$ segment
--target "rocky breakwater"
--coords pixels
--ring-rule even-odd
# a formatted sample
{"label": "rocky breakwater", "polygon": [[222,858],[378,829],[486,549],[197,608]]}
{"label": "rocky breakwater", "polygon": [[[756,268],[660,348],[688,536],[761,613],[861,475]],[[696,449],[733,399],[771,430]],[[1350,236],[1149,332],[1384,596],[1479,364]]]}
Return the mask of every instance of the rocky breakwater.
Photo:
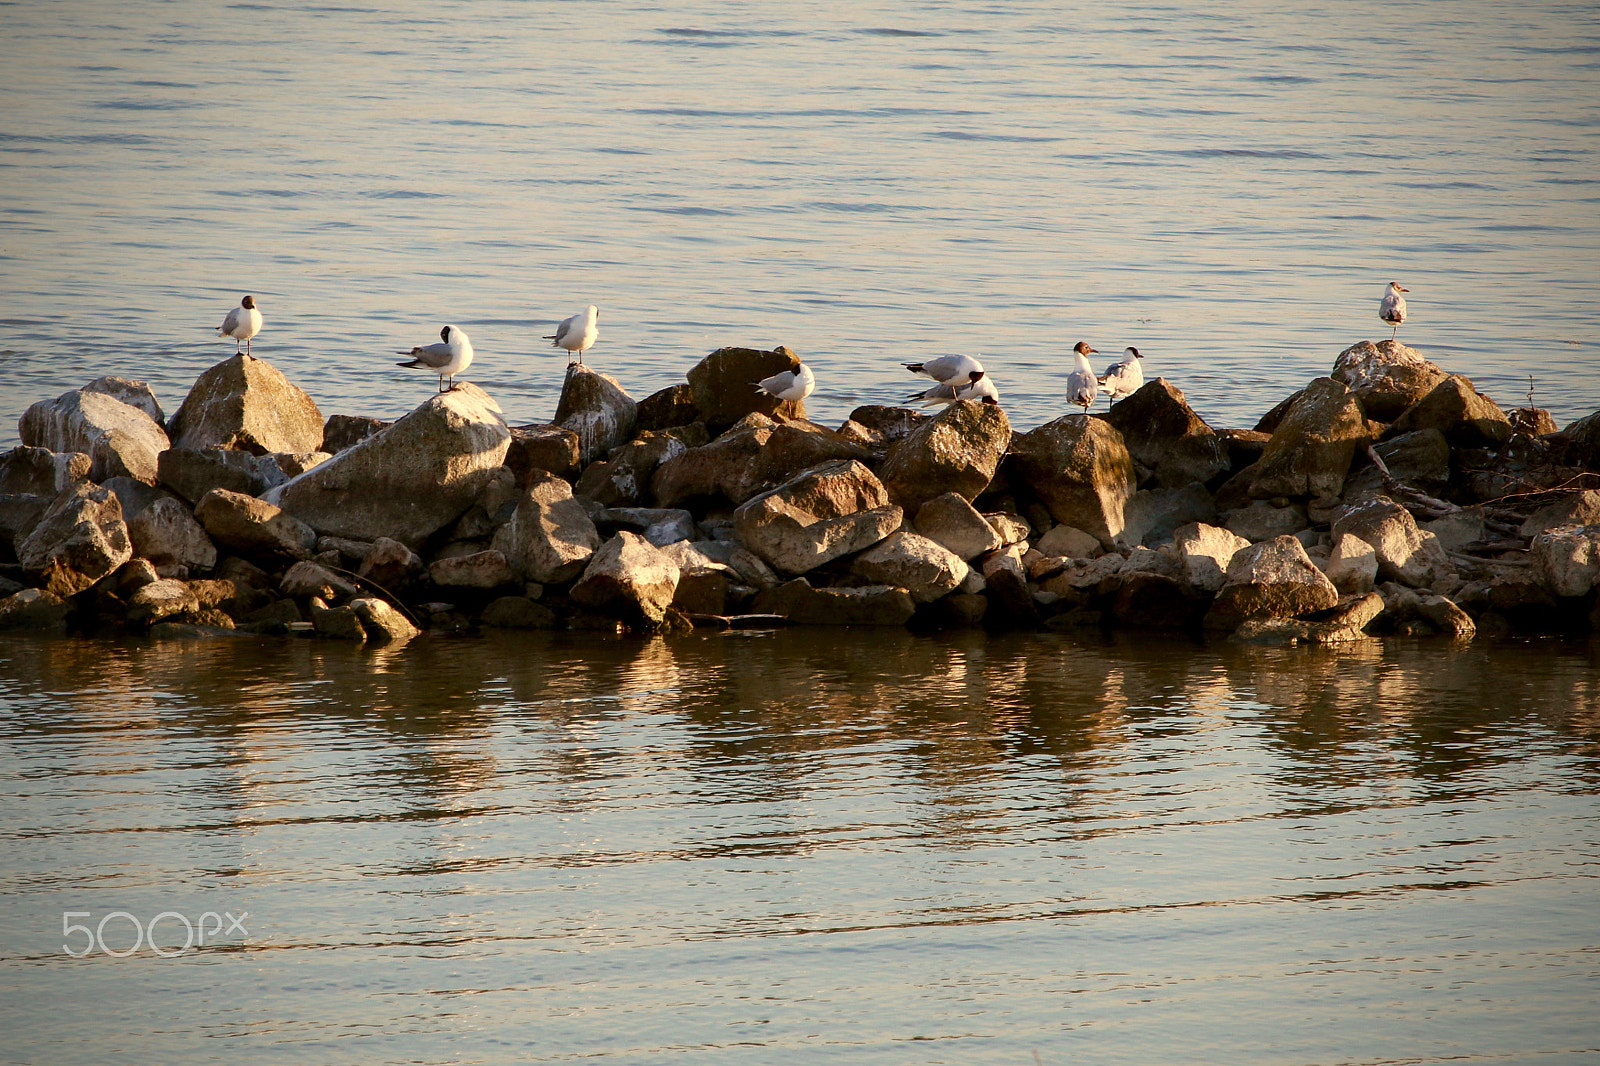
{"label": "rocky breakwater", "polygon": [[718,349],[689,371],[684,382],[636,402],[616,379],[573,365],[553,422],[508,428],[492,398],[470,383],[432,397],[393,425],[349,415],[323,419],[310,397],[262,360],[235,356],[203,375],[171,421],[140,382],[108,377],[28,409],[19,424],[23,445],[0,457],[0,628],[130,629],[162,636],[294,633],[379,642],[480,626],[649,630],[694,625],[780,624],[1182,629],[1256,642],[1338,642],[1382,634],[1467,636],[1600,629],[1600,411],[1559,430],[1544,410],[1507,410],[1401,343],[1358,344],[1250,428],[1211,428],[1169,381],[1155,379],[1102,415],[1072,414],[1018,433],[997,406],[957,402],[936,415],[869,404],[836,427],[809,421],[802,402],[779,402],[747,385],[799,362],[789,350]]}

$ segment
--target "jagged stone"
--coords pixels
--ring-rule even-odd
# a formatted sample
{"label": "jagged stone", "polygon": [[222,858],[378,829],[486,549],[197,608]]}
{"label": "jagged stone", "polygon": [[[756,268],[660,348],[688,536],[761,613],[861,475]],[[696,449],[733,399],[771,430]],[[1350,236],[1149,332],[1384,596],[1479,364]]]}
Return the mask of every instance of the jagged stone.
{"label": "jagged stone", "polygon": [[1403,411],[1423,398],[1448,377],[1445,372],[1415,350],[1395,340],[1376,342],[1363,341],[1347,349],[1338,356],[1330,377],[1348,386],[1361,404],[1368,417],[1384,423],[1393,422]]}
{"label": "jagged stone", "polygon": [[1039,538],[1035,545],[1037,550],[1048,556],[1060,556],[1075,559],[1091,559],[1104,553],[1098,538],[1071,525],[1055,525]]}
{"label": "jagged stone", "polygon": [[1590,490],[1581,490],[1533,512],[1522,524],[1518,531],[1521,536],[1531,538],[1555,528],[1574,525],[1600,525],[1600,491]]}
{"label": "jagged stone", "polygon": [[1175,550],[1186,580],[1193,588],[1210,593],[1218,592],[1225,582],[1228,569],[1235,555],[1249,545],[1249,541],[1226,529],[1203,523],[1196,522],[1180,527],[1174,534]]}
{"label": "jagged stone", "polygon": [[317,563],[307,560],[301,560],[288,569],[280,580],[279,591],[285,596],[297,598],[318,597],[325,601],[342,600],[357,596],[360,591],[345,578]]}
{"label": "jagged stone", "polygon": [[429,566],[429,577],[438,586],[491,589],[514,583],[517,579],[505,557],[500,551],[489,549],[462,556],[436,560]]}
{"label": "jagged stone", "polygon": [[502,553],[516,575],[524,580],[550,584],[564,583],[580,575],[602,542],[594,523],[581,503],[574,499],[567,483],[552,475],[535,472],[523,498],[518,504],[512,516],[494,535],[492,547]]}
{"label": "jagged stone", "polygon": [[1002,512],[982,515],[1000,539],[1002,546],[1023,543],[1032,535],[1032,527],[1027,520],[1018,515]]}
{"label": "jagged stone", "polygon": [[324,435],[320,451],[335,455],[386,428],[390,423],[376,418],[343,414],[337,414],[328,417],[324,426]]}
{"label": "jagged stone", "polygon": [[598,529],[607,534],[626,529],[640,534],[659,548],[695,537],[697,527],[692,513],[686,509],[674,508],[609,507],[592,515]]}
{"label": "jagged stone", "polygon": [[72,486],[89,479],[93,462],[85,452],[56,453],[46,448],[22,445],[0,456],[0,494],[54,496]]}
{"label": "jagged stone", "polygon": [[910,594],[901,588],[881,585],[855,588],[814,588],[803,578],[796,578],[777,587],[758,594],[753,605],[755,611],[780,615],[797,624],[838,625],[877,625],[902,626],[915,615],[916,606]]}
{"label": "jagged stone", "polygon": [[1325,573],[1339,591],[1345,594],[1364,594],[1372,591],[1376,586],[1378,563],[1375,549],[1364,540],[1350,533],[1342,532],[1334,536]]}
{"label": "jagged stone", "polygon": [[[1188,524],[1199,522],[1214,524],[1219,520],[1215,499],[1203,484],[1196,482],[1177,488],[1161,488],[1141,490],[1130,496],[1124,507],[1124,529],[1117,539],[1117,547],[1126,549],[1141,545],[1151,546],[1169,542],[1178,529]],[[1123,400],[1116,405],[1119,409],[1129,401]]]}
{"label": "jagged stone", "polygon": [[638,404],[635,432],[662,430],[694,423],[700,417],[695,403],[693,387],[685,382],[669,386],[647,397]]}
{"label": "jagged stone", "polygon": [[1333,523],[1331,531],[1335,542],[1343,534],[1354,535],[1373,547],[1380,579],[1393,580],[1412,587],[1424,587],[1452,569],[1448,556],[1434,535],[1419,528],[1408,510],[1386,497],[1379,496],[1350,508]]}
{"label": "jagged stone", "polygon": [[914,524],[916,531],[948,550],[964,561],[969,561],[986,552],[992,551],[1002,546],[1002,541],[992,525],[960,493],[948,492],[932,498],[921,506],[916,513]]}
{"label": "jagged stone", "polygon": [[265,360],[240,354],[225,360],[201,374],[169,424],[172,446],[192,449],[231,448],[260,455],[278,452],[312,452],[322,450],[324,431],[323,417],[311,397]]}
{"label": "jagged stone", "polygon": [[164,425],[165,417],[159,402],[146,382],[110,375],[95,379],[83,387],[83,391],[102,393],[146,413],[158,426]]}
{"label": "jagged stone", "polygon": [[1117,430],[1102,419],[1070,414],[1013,438],[1009,462],[1021,482],[1030,486],[1057,522],[1079,528],[1098,538],[1104,548],[1110,550],[1125,527],[1125,506],[1136,487],[1133,461]]}
{"label": "jagged stone", "polygon": [[928,538],[913,532],[900,531],[892,534],[856,557],[850,571],[870,583],[904,587],[917,603],[928,603],[953,591],[964,581],[969,571],[968,564],[957,555]]}
{"label": "jagged stone", "polygon": [[1171,489],[1183,488],[1195,482],[1206,483],[1230,468],[1227,447],[1217,434],[1189,405],[1182,391],[1163,378],[1156,378],[1116,404],[1102,417],[1119,431],[1130,454],[1137,462],[1152,470],[1158,486]]}
{"label": "jagged stone", "polygon": [[414,547],[464,513],[501,467],[511,436],[494,401],[473,384],[460,382],[454,390],[434,395],[409,414],[382,431],[350,447],[284,485],[271,489],[263,498],[311,526],[317,533],[363,540],[386,536]]}
{"label": "jagged stone", "polygon": [[313,605],[310,609],[311,621],[318,636],[337,639],[348,639],[363,643],[367,638],[367,633],[359,618],[349,605],[331,608],[320,607]]}
{"label": "jagged stone", "polygon": [[61,453],[79,452],[91,456],[90,477],[98,483],[115,476],[126,476],[154,484],[157,478],[157,456],[170,445],[168,436],[150,415],[105,393],[79,389],[29,406],[17,424],[22,444]]}
{"label": "jagged stone", "polygon": [[195,611],[199,608],[198,601],[184,581],[162,578],[136,588],[127,598],[127,620],[130,625],[147,627],[170,617]]}
{"label": "jagged stone", "polygon": [[1141,567],[1131,558],[1119,575],[1121,580],[1110,608],[1110,616],[1116,624],[1142,629],[1187,628],[1197,623],[1209,604],[1209,597],[1196,589],[1177,573]]}
{"label": "jagged stone", "polygon": [[1305,508],[1295,503],[1277,507],[1266,500],[1255,500],[1246,507],[1229,511],[1220,516],[1226,528],[1252,542],[1256,542],[1287,534],[1293,534],[1307,528],[1309,524],[1309,517]]}
{"label": "jagged stone", "polygon": [[17,559],[34,584],[64,598],[78,594],[118,569],[132,557],[132,550],[118,497],[107,488],[84,482],[56,496],[27,536],[16,544]]}
{"label": "jagged stone", "polygon": [[1415,635],[1420,633],[1435,632],[1460,640],[1473,638],[1476,633],[1476,625],[1468,614],[1447,597],[1394,584],[1386,584],[1383,588],[1384,620],[1388,627],[1394,630]]}
{"label": "jagged stone", "polygon": [[734,504],[742,504],[753,496],[761,487],[760,454],[777,427],[757,414],[749,424],[731,429],[706,445],[693,448],[664,462],[651,477],[651,490],[658,507],[673,508],[719,496]]}
{"label": "jagged stone", "polygon": [[1357,446],[1370,440],[1368,425],[1358,401],[1345,385],[1330,378],[1316,378],[1304,389],[1274,431],[1254,469],[1248,492],[1254,498],[1338,495],[1341,491]]}
{"label": "jagged stone", "polygon": [[[1373,447],[1394,480],[1427,492],[1438,492],[1449,481],[1451,456],[1449,444],[1440,430],[1429,428],[1400,435],[1379,443]],[[1368,464],[1352,469],[1341,492],[1345,504],[1353,505],[1383,494],[1387,489],[1377,466]]]}
{"label": "jagged stone", "polygon": [[625,531],[619,533],[595,551],[570,594],[575,602],[622,617],[626,621],[641,621],[650,625],[660,625],[672,603],[679,577],[678,567],[666,554],[639,535]]}
{"label": "jagged stone", "polygon": [[840,460],[809,469],[782,486],[747,501],[734,512],[735,528],[739,541],[781,573],[801,574],[841,556],[863,550],[893,532],[901,523],[902,511],[889,503],[887,490],[869,468],[853,460]]}
{"label": "jagged stone", "polygon": [[1225,580],[1204,620],[1206,628],[1234,630],[1246,620],[1270,617],[1290,618],[1335,606],[1340,597],[1333,585],[1311,561],[1300,542],[1292,536],[1280,536],[1271,540],[1242,549],[1232,559]]}
{"label": "jagged stone", "polygon": [[586,465],[633,438],[637,404],[617,380],[580,363],[568,364],[564,384],[553,423],[574,433],[578,439],[580,464]]}
{"label": "jagged stone", "polygon": [[571,430],[555,424],[515,427],[510,430],[511,440],[504,463],[515,473],[519,484],[526,484],[534,471],[543,471],[570,482],[580,471],[582,459],[578,434]]}
{"label": "jagged stone", "polygon": [[348,606],[363,628],[368,639],[375,643],[403,643],[419,635],[422,631],[393,606],[384,600],[373,597],[361,597],[351,600]]}
{"label": "jagged stone", "polygon": [[256,497],[270,485],[256,464],[257,457],[245,452],[231,449],[209,448],[204,449],[170,448],[158,455],[158,482],[184,499],[193,502],[197,501],[213,488],[221,488]]}
{"label": "jagged stone", "polygon": [[771,486],[781,484],[800,471],[832,460],[851,459],[866,462],[873,457],[868,449],[841,436],[834,431],[802,420],[794,420],[775,427],[759,455],[757,472],[762,485]]}
{"label": "jagged stone", "polygon": [[215,545],[186,505],[174,498],[156,499],[126,523],[133,552],[157,564],[172,563],[198,570],[209,570],[215,566],[217,558]]}
{"label": "jagged stone", "polygon": [[379,537],[372,542],[357,568],[358,576],[392,595],[402,592],[417,581],[425,571],[423,560],[402,543],[387,537]]}
{"label": "jagged stone", "polygon": [[17,494],[2,494],[0,498],[0,545],[8,546],[14,551],[38,524],[55,497]]}
{"label": "jagged stone", "polygon": [[680,439],[665,432],[649,432],[637,439],[612,450],[607,460],[590,463],[574,486],[574,493],[594,500],[606,507],[631,507],[644,503],[650,492],[651,477],[662,463],[686,452],[688,448]]}
{"label": "jagged stone", "polygon": [[776,374],[795,369],[801,365],[801,359],[787,347],[781,346],[772,351],[735,347],[724,347],[711,352],[686,374],[697,412],[697,420],[705,422],[713,432],[720,432],[753,412],[775,420],[786,421],[805,417],[804,401],[783,401],[756,388],[756,383]]}
{"label": "jagged stone", "polygon": [[1560,528],[1541,533],[1533,538],[1529,553],[1534,572],[1542,586],[1556,596],[1567,597],[1583,596],[1600,583],[1600,524]]}
{"label": "jagged stone", "polygon": [[1476,391],[1470,380],[1461,375],[1450,375],[1425,396],[1396,418],[1385,434],[1386,439],[1417,430],[1430,428],[1440,430],[1453,447],[1496,447],[1511,437],[1512,428],[1505,414],[1492,400]]}
{"label": "jagged stone", "polygon": [[929,500],[950,491],[972,500],[989,487],[1012,439],[1010,422],[1000,406],[976,401],[960,401],[949,405],[935,418],[919,425],[889,449],[879,473],[893,503],[912,513]]}
{"label": "jagged stone", "polygon": [[294,556],[309,554],[315,544],[316,534],[312,528],[280,508],[261,499],[223,489],[213,489],[196,504],[194,515],[214,543],[233,550],[247,553],[278,552]]}

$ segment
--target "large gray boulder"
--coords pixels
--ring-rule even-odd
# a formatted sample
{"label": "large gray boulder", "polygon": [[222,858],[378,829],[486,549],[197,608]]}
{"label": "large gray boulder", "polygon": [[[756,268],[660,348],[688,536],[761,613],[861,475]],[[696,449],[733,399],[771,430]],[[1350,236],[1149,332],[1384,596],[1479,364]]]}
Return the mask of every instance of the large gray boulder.
{"label": "large gray boulder", "polygon": [[1211,525],[1197,522],[1182,527],[1176,531],[1174,538],[1175,551],[1185,579],[1193,588],[1210,593],[1218,592],[1225,582],[1228,570],[1235,555],[1249,546],[1249,541],[1228,530]]}
{"label": "large gray boulder", "polygon": [[64,598],[80,593],[128,562],[133,553],[117,495],[102,486],[84,483],[62,493],[54,500],[26,538],[16,545],[17,559],[34,584]]}
{"label": "large gray boulder", "polygon": [[1183,488],[1194,482],[1205,483],[1229,469],[1229,455],[1226,443],[1189,405],[1183,392],[1164,378],[1156,378],[1113,406],[1101,417],[1119,431],[1129,452],[1136,461],[1152,471],[1157,485],[1164,488]]}
{"label": "large gray boulder", "polygon": [[1430,428],[1440,430],[1453,447],[1495,447],[1507,440],[1513,431],[1508,417],[1490,398],[1476,391],[1471,381],[1462,375],[1450,375],[1396,418],[1384,436],[1389,437]]}
{"label": "large gray boulder", "polygon": [[1561,528],[1542,533],[1532,539],[1529,555],[1540,584],[1556,596],[1571,597],[1584,595],[1600,583],[1600,525]]}
{"label": "large gray boulder", "polygon": [[370,541],[385,535],[414,547],[465,512],[502,466],[511,435],[494,401],[475,385],[460,382],[455,389],[435,395],[386,429],[357,443],[292,480],[267,492],[262,498],[305,522],[320,534]]}
{"label": "large gray boulder", "polygon": [[96,379],[83,386],[83,391],[102,393],[145,412],[156,424],[165,426],[165,416],[159,402],[146,382],[121,377],[108,375]]}
{"label": "large gray boulder", "polygon": [[173,446],[188,448],[233,448],[259,455],[280,452],[313,452],[322,450],[324,424],[322,415],[311,397],[265,360],[240,354],[221,362],[201,374],[168,425]]}
{"label": "large gray boulder", "polygon": [[167,434],[146,412],[102,392],[82,389],[62,394],[55,399],[37,402],[25,410],[17,426],[22,444],[47,449],[53,452],[83,452],[91,457],[90,477],[97,482],[118,476],[128,476],[153,484],[157,478],[157,458],[170,444]]}
{"label": "large gray boulder", "polygon": [[1393,422],[1403,411],[1423,398],[1448,376],[1444,371],[1415,350],[1396,340],[1385,340],[1380,342],[1362,341],[1340,353],[1329,376],[1349,387],[1361,404],[1368,417],[1384,423]]}
{"label": "large gray boulder", "polygon": [[607,459],[590,463],[574,485],[574,493],[593,500],[605,507],[631,507],[643,503],[649,495],[652,474],[661,464],[689,450],[680,438],[659,431],[647,431],[640,438],[612,449]]}
{"label": "large gray boulder", "polygon": [[968,563],[978,556],[1001,547],[1003,542],[992,524],[970,504],[967,498],[958,493],[948,492],[930,499],[918,509],[913,523],[916,531]]}
{"label": "large gray boulder", "polygon": [[783,401],[756,388],[756,383],[770,376],[799,367],[802,360],[786,346],[770,351],[736,347],[724,347],[710,353],[686,374],[699,420],[705,422],[712,432],[718,433],[752,413],[758,413],[774,420],[783,421],[805,417],[804,401]]}
{"label": "large gray boulder", "polygon": [[579,436],[571,430],[554,424],[513,427],[510,432],[512,436],[505,463],[515,474],[519,483],[526,482],[537,469],[571,482],[582,469]]}
{"label": "large gray boulder", "polygon": [[1357,446],[1370,440],[1368,425],[1360,405],[1347,386],[1330,378],[1318,378],[1309,383],[1278,425],[1254,467],[1248,493],[1259,500],[1282,496],[1337,497],[1341,492]]}
{"label": "large gray boulder", "polygon": [[809,469],[781,486],[743,503],[734,513],[736,533],[741,543],[781,573],[801,574],[841,556],[863,550],[900,528],[903,511],[890,503],[886,489],[869,468],[854,460],[840,460]]}
{"label": "large gray boulder", "polygon": [[896,586],[906,589],[917,603],[929,603],[953,591],[968,577],[971,568],[959,556],[928,538],[913,532],[900,530],[860,554],[852,563],[851,572],[871,584]]}
{"label": "large gray boulder", "polygon": [[1331,524],[1331,534],[1335,541],[1347,534],[1356,537],[1373,547],[1380,580],[1392,580],[1414,588],[1426,587],[1453,569],[1447,554],[1432,532],[1419,528],[1408,510],[1386,497],[1377,496],[1347,510]]}
{"label": "large gray boulder", "polygon": [[1289,618],[1334,607],[1340,601],[1337,589],[1312,562],[1296,537],[1284,535],[1239,551],[1230,564],[1225,580],[1204,620],[1205,628],[1233,630],[1247,620],[1272,617]]}
{"label": "large gray boulder", "polygon": [[0,494],[35,495],[53,497],[73,485],[89,479],[93,462],[86,453],[77,452],[55,453],[46,448],[22,445],[0,456]]}
{"label": "large gray boulder", "polygon": [[536,473],[509,520],[495,532],[491,547],[502,554],[515,573],[525,580],[557,585],[569,581],[581,573],[602,541],[587,511],[573,496],[569,484],[552,475]]}
{"label": "large gray boulder", "polygon": [[197,503],[194,514],[214,542],[232,550],[247,554],[264,553],[305,557],[316,545],[316,533],[311,527],[274,505],[258,498],[224,489],[213,489]]}
{"label": "large gray boulder", "polygon": [[1102,419],[1071,413],[1012,439],[1010,462],[1018,480],[1032,488],[1057,522],[1075,527],[1095,536],[1106,550],[1112,550],[1125,527],[1125,505],[1137,487],[1133,462],[1118,430]]}
{"label": "large gray boulder", "polygon": [[193,570],[209,570],[216,565],[217,552],[214,544],[189,509],[181,501],[168,497],[153,501],[127,522],[128,534],[135,554],[158,565],[173,564],[185,566]]}
{"label": "large gray boulder", "polygon": [[878,472],[893,502],[912,514],[927,501],[951,491],[971,500],[988,488],[1011,442],[1012,432],[1008,417],[1000,406],[969,400],[952,403],[935,418],[919,424],[890,448]]}
{"label": "large gray boulder", "polygon": [[756,414],[707,444],[690,449],[663,462],[651,476],[651,492],[658,507],[675,508],[716,496],[736,505],[745,502],[761,489],[762,481],[760,455],[778,427],[764,416]]}
{"label": "large gray boulder", "polygon": [[[259,495],[270,486],[257,461],[258,457],[246,452],[233,449],[209,448],[204,449],[172,448],[161,453],[158,459],[159,483],[187,500],[195,503],[214,487],[251,495]],[[287,477],[274,478],[273,484],[288,481]]]}
{"label": "large gray boulder", "polygon": [[578,438],[580,463],[586,465],[632,439],[636,417],[637,404],[615,379],[580,363],[568,365],[562,392],[555,415],[554,424],[575,434]]}
{"label": "large gray boulder", "polygon": [[679,568],[670,556],[641,536],[624,530],[596,550],[571,590],[573,601],[620,617],[625,621],[655,625],[663,621],[666,610],[672,603],[679,579]]}

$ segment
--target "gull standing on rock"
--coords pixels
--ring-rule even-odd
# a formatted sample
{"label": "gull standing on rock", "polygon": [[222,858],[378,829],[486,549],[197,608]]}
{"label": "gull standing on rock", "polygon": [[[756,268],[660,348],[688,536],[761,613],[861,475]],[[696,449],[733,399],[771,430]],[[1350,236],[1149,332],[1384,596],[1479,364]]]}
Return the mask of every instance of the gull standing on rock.
{"label": "gull standing on rock", "polygon": [[240,306],[233,309],[226,316],[223,324],[218,329],[218,336],[228,336],[236,339],[236,354],[239,354],[238,342],[244,341],[244,354],[250,355],[250,340],[262,330],[263,320],[252,295],[245,295],[242,299]]}
{"label": "gull standing on rock", "polygon": [[952,404],[960,400],[976,400],[992,405],[999,405],[999,394],[992,378],[980,370],[971,380],[963,384],[941,384],[907,398],[906,403],[916,403],[920,401],[925,408],[943,404]]}
{"label": "gull standing on rock", "polygon": [[[441,393],[455,390],[453,376],[465,370],[473,360],[474,350],[466,333],[457,326],[447,325],[440,330],[441,341],[396,353],[414,356],[410,361],[398,363],[401,367],[430,369],[439,376],[439,389]],[[448,389],[445,384],[448,378],[449,382]]]}
{"label": "gull standing on rock", "polygon": [[985,372],[982,364],[975,358],[964,355],[947,355],[924,362],[901,364],[915,374],[921,374],[947,385],[962,385],[978,379]]}
{"label": "gull standing on rock", "polygon": [[1125,350],[1124,358],[1108,368],[1105,374],[1098,377],[1097,381],[1104,389],[1110,402],[1114,402],[1132,394],[1142,387],[1144,380],[1141,363],[1142,355],[1136,347],[1129,346]]}
{"label": "gull standing on rock", "polygon": [[1397,335],[1398,326],[1404,322],[1407,312],[1406,299],[1400,294],[1410,292],[1395,282],[1390,282],[1380,304],[1379,316],[1382,321],[1392,325],[1392,341]]}
{"label": "gull standing on rock", "polygon": [[1098,382],[1092,366],[1087,359],[1088,354],[1100,354],[1085,342],[1079,341],[1074,348],[1076,358],[1074,370],[1069,373],[1067,380],[1067,394],[1070,402],[1082,407],[1086,413],[1093,402],[1098,390]]}
{"label": "gull standing on rock", "polygon": [[816,383],[812,370],[802,363],[792,370],[787,370],[766,378],[755,384],[756,389],[784,401],[797,401],[802,400],[813,392]]}
{"label": "gull standing on rock", "polygon": [[556,334],[544,337],[553,341],[553,346],[566,349],[569,353],[569,365],[571,353],[576,353],[578,363],[582,364],[582,353],[595,344],[598,334],[598,307],[590,304],[585,311],[567,318],[558,324]]}

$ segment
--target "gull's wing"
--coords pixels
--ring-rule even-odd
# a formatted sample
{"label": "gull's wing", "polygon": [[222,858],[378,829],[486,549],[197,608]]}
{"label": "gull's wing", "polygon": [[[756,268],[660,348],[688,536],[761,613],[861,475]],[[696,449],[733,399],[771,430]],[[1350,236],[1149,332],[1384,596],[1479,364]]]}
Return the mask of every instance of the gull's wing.
{"label": "gull's wing", "polygon": [[409,353],[403,352],[397,354],[408,354],[414,357],[412,364],[399,364],[403,366],[407,365],[424,366],[430,368],[442,367],[450,362],[452,354],[449,346],[441,341],[429,345],[414,347]]}

